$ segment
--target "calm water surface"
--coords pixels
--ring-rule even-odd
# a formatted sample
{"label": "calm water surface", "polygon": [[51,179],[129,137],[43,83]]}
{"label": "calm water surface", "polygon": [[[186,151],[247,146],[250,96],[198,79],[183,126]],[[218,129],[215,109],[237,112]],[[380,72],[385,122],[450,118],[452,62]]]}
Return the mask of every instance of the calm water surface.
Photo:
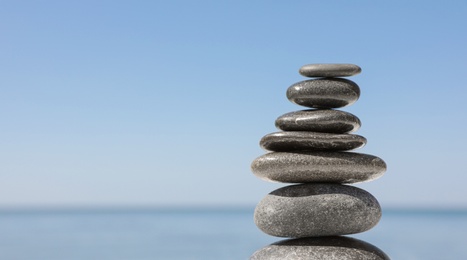
{"label": "calm water surface", "polygon": [[[229,210],[190,210],[97,210],[89,211],[79,210],[57,211],[0,211],[0,259],[30,260],[87,259],[181,259],[247,259],[255,251],[266,245],[281,240],[264,234],[256,228],[253,222],[253,209]],[[371,243],[384,251],[393,259],[456,259],[467,259],[467,212],[446,211],[442,212],[430,211],[385,211],[383,218],[375,228],[367,232],[351,236]]]}

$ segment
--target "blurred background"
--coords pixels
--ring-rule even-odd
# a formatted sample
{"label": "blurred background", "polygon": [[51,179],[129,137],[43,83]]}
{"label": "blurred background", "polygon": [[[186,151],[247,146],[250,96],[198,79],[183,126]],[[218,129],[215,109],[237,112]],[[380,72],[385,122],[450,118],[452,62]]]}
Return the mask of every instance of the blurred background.
{"label": "blurred background", "polygon": [[[465,152],[467,123],[465,102],[467,95],[464,76],[467,70],[467,1],[397,1],[385,2],[363,1],[354,2],[334,1],[101,1],[0,1],[0,207],[5,215],[32,210],[95,209],[239,209],[249,213],[265,194],[284,185],[264,182],[254,177],[250,170],[251,161],[265,152],[257,145],[262,136],[278,130],[274,127],[275,118],[285,113],[303,109],[287,100],[284,92],[291,84],[305,79],[297,73],[300,66],[311,63],[353,63],[362,67],[362,73],[350,78],[360,86],[362,93],[359,101],[343,109],[361,118],[362,128],[356,133],[368,138],[368,145],[357,151],[378,156],[388,163],[388,172],[376,181],[357,185],[373,194],[387,210],[467,210]],[[16,246],[0,240],[0,248],[4,253]],[[252,223],[252,232],[265,242]],[[19,233],[10,225],[7,229],[14,236]],[[16,215],[9,220],[19,225]]]}

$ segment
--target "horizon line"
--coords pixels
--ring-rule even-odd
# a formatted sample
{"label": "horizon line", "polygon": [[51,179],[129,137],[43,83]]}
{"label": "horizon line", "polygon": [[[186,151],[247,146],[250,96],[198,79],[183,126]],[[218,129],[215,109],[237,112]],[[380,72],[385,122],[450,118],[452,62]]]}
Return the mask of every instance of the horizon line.
{"label": "horizon line", "polygon": [[[255,205],[40,205],[26,206],[0,205],[0,213],[68,213],[78,212],[99,213],[135,213],[139,212],[143,213],[158,212],[162,213],[167,212],[167,213],[202,212],[253,212],[255,208]],[[430,207],[424,206],[400,206],[396,207],[393,206],[381,208],[383,213],[422,213],[463,213],[467,214],[467,207],[444,207],[434,206]]]}

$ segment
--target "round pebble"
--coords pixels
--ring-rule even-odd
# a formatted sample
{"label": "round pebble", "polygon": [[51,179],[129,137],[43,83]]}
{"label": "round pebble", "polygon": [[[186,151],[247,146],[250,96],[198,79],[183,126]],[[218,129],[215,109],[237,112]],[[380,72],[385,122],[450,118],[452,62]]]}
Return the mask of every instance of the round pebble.
{"label": "round pebble", "polygon": [[289,239],[280,241],[267,246],[255,252],[250,258],[250,260],[301,260],[305,259],[310,260],[388,260],[391,259],[380,249],[373,245],[363,241],[353,238],[341,236],[334,236],[330,237],[310,238]]}
{"label": "round pebble", "polygon": [[358,117],[350,113],[338,110],[326,109],[314,109],[312,110],[304,110],[287,113],[277,118],[275,122],[276,127],[285,131],[306,131],[332,133],[348,133],[357,131],[361,127],[361,122]]}
{"label": "round pebble", "polygon": [[299,70],[300,74],[306,77],[341,77],[352,76],[360,73],[362,69],[358,66],[353,64],[310,64],[302,66]]}
{"label": "round pebble", "polygon": [[350,105],[357,101],[360,95],[360,90],[358,85],[352,81],[338,78],[324,78],[320,79],[316,79],[303,81],[296,83],[288,88],[286,94],[288,99],[292,102],[299,105],[312,108],[338,108]]}
{"label": "round pebble", "polygon": [[260,146],[266,150],[283,152],[292,151],[303,151],[324,150],[339,151],[350,150],[362,147],[366,144],[366,139],[363,137],[358,135],[344,134],[320,133],[316,132],[294,131],[288,131],[284,132],[278,132],[269,134],[263,137],[260,141]]}
{"label": "round pebble", "polygon": [[258,177],[264,180],[277,182],[296,183],[320,182],[343,183],[355,183],[369,181],[376,179],[383,175],[386,170],[386,165],[383,160],[375,156],[366,154],[350,152],[317,152],[306,151],[302,152],[271,152],[263,155],[255,159],[252,163],[251,168],[253,173]]}
{"label": "round pebble", "polygon": [[381,209],[377,200],[368,192],[358,188],[351,186],[336,184],[307,184],[293,185],[280,188],[270,193],[263,198],[255,208],[254,216],[254,220],[259,229],[271,236],[296,238],[307,237],[334,236],[338,235],[353,234],[367,231],[377,224],[381,217]]}

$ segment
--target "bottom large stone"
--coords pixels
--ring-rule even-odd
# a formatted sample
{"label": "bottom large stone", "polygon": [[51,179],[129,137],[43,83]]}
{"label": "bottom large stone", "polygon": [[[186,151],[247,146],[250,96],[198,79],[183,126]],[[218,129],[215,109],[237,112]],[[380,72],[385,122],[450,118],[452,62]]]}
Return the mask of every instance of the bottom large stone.
{"label": "bottom large stone", "polygon": [[272,192],[260,201],[255,210],[254,219],[257,226],[264,232],[273,236],[294,238],[343,235],[363,232],[371,228],[376,225],[381,217],[381,209],[377,200],[369,193],[361,189],[351,186],[336,184],[303,184],[283,187]]}
{"label": "bottom large stone", "polygon": [[388,260],[390,259],[385,253],[375,246],[360,240],[347,237],[322,237],[318,238],[305,238],[285,240],[267,246],[257,251],[251,256],[250,260],[325,260]]}

